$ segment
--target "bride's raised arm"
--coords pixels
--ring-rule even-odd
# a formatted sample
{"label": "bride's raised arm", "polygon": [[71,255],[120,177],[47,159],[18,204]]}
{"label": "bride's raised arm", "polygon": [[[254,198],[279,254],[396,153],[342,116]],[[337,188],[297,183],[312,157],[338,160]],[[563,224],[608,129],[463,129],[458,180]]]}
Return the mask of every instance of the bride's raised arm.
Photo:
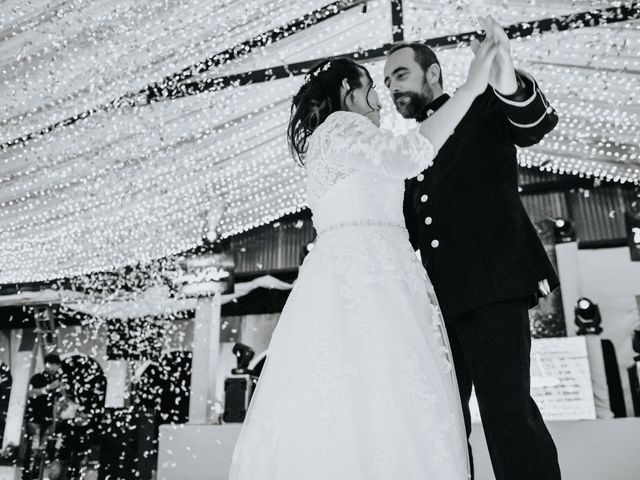
{"label": "bride's raised arm", "polygon": [[475,98],[486,90],[492,63],[497,51],[497,46],[491,41],[485,41],[477,53],[470,66],[466,81],[447,102],[432,115],[420,124],[420,132],[431,142],[436,152],[441,148],[470,107]]}
{"label": "bride's raised arm", "polygon": [[324,153],[330,162],[337,162],[350,168],[374,171],[392,177],[405,179],[414,177],[432,164],[434,157],[466,113],[476,97],[486,90],[491,64],[496,53],[496,46],[491,42],[485,42],[478,52],[470,66],[466,82],[457,91],[438,111],[420,124],[419,128],[404,135],[395,136],[390,132],[378,128],[365,116],[356,112],[341,111],[335,112],[327,118],[321,143],[331,150]]}

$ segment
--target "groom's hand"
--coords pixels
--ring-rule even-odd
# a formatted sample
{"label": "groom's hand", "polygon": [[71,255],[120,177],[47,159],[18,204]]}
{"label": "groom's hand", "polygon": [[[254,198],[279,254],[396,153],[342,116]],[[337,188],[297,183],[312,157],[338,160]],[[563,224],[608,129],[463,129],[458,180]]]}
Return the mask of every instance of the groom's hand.
{"label": "groom's hand", "polygon": [[[507,96],[514,94],[518,89],[518,85],[512,58],[510,51],[510,42],[508,36],[504,30],[492,16],[479,17],[478,21],[484,29],[486,33],[486,41],[492,41],[498,46],[498,50],[492,64],[492,68],[489,79],[489,83],[496,91],[502,95]],[[476,39],[471,40],[471,47],[474,54],[479,50],[480,42]]]}

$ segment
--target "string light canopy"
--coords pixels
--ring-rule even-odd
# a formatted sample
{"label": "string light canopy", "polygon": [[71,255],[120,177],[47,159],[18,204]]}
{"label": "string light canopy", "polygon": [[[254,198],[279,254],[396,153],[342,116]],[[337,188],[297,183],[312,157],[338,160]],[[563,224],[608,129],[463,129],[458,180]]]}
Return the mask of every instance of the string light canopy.
{"label": "string light canopy", "polygon": [[[640,183],[639,124],[640,23],[638,2],[490,0],[335,1],[283,0],[223,1],[187,0],[141,4],[132,0],[62,2],[9,0],[0,7],[0,61],[2,70],[0,120],[0,284],[42,281],[104,271],[172,255],[198,245],[213,216],[219,219],[216,235],[226,238],[305,207],[304,173],[288,155],[285,134],[291,97],[303,79],[302,74],[320,58],[347,54],[368,66],[380,86],[385,48],[398,39],[427,41],[437,49],[443,66],[445,89],[451,92],[462,82],[472,53],[465,46],[476,27],[473,16],[490,13],[509,28],[515,62],[536,77],[561,116],[560,124],[540,145],[519,152],[522,166],[622,182]],[[382,88],[383,126],[401,131],[409,126],[395,112]]]}

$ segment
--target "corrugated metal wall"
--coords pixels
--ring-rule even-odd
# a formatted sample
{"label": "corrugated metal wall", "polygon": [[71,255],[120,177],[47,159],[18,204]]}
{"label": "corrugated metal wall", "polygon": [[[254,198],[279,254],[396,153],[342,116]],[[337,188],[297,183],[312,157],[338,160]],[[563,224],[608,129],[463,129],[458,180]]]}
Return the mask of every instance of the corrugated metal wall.
{"label": "corrugated metal wall", "polygon": [[554,244],[553,232],[554,220],[559,217],[564,218],[569,218],[569,205],[567,201],[567,197],[564,192],[552,192],[548,193],[541,193],[522,195],[521,198],[522,202],[538,232],[539,235],[545,244]]}
{"label": "corrugated metal wall", "polygon": [[577,237],[580,242],[587,242],[617,239],[625,237],[624,213],[630,209],[632,196],[628,189],[615,186],[602,186],[591,189],[577,189],[565,192],[554,192],[522,195],[522,201],[528,213],[534,224],[538,224],[546,219],[560,217],[572,220],[576,231]]}
{"label": "corrugated metal wall", "polygon": [[573,218],[579,240],[584,242],[613,239],[625,237],[624,213],[629,208],[629,204],[625,200],[625,191],[619,187],[606,185],[595,189],[576,191],[571,194]]}
{"label": "corrugated metal wall", "polygon": [[533,223],[537,223],[543,221],[551,221],[558,217],[568,218],[570,210],[565,192],[551,192],[549,193],[541,193],[522,195],[521,199]]}
{"label": "corrugated metal wall", "polygon": [[315,238],[315,231],[309,218],[290,218],[278,221],[271,224],[254,229],[246,233],[230,238],[230,247],[235,256],[236,266],[236,273],[241,273],[280,270],[294,268],[300,265],[305,246]]}

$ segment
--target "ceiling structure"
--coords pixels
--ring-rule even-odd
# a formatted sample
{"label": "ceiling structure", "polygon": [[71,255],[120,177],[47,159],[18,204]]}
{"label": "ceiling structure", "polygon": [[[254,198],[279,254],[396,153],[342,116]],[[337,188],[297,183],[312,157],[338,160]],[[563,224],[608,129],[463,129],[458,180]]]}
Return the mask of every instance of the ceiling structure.
{"label": "ceiling structure", "polygon": [[[363,61],[378,83],[383,103],[383,126],[401,132],[411,125],[396,114],[382,84],[383,49],[396,39],[431,41],[442,61],[446,91],[453,92],[462,82],[472,55],[466,45],[476,15],[492,13],[503,26],[512,25],[512,52],[517,66],[533,74],[560,115],[560,125],[538,145],[518,152],[522,166],[622,182],[640,183],[640,26],[638,2],[606,2],[591,0],[452,0],[354,1],[268,0],[231,1],[189,0],[142,3],[131,0],[34,0],[30,2],[7,0],[0,7],[0,262],[0,284],[41,281],[118,268],[187,250],[199,243],[208,226],[225,238],[305,207],[304,172],[288,155],[285,134],[291,97],[302,82],[304,69],[326,56],[349,54]],[[404,30],[399,30],[398,13],[391,11],[401,5]]]}

